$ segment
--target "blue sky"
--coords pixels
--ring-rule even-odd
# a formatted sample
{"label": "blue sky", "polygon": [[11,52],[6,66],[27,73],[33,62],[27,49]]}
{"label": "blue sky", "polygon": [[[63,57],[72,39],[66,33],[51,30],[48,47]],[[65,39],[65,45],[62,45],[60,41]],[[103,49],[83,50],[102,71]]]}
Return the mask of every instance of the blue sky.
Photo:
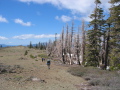
{"label": "blue sky", "polygon": [[[94,0],[0,0],[0,44],[19,45],[28,45],[31,40],[33,44],[35,44],[39,42],[45,42],[51,39],[53,40],[56,32],[57,33],[59,37],[60,32],[61,34],[62,28],[62,27],[66,25],[66,23],[68,23],[70,27],[72,20],[74,20],[75,26],[76,29],[81,23],[82,18],[83,19],[87,22],[91,21],[90,20],[90,18],[88,17],[93,10],[94,6]],[[101,5],[102,7],[105,11],[105,13],[108,13],[108,9],[110,6],[107,2],[110,0],[101,0],[103,4]]]}

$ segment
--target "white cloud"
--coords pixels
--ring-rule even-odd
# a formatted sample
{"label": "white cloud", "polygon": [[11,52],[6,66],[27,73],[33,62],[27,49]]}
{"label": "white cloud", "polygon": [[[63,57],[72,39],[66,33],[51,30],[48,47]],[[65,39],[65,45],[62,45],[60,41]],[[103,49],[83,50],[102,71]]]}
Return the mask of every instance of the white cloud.
{"label": "white cloud", "polygon": [[24,20],[20,19],[15,19],[14,22],[20,24],[24,26],[31,26],[32,25],[31,22],[26,22],[26,23],[22,21]]}
{"label": "white cloud", "polygon": [[62,15],[61,17],[57,16],[56,15],[55,19],[58,20],[65,22],[71,21],[72,19],[75,20],[79,20],[80,21],[84,19],[84,21],[87,21],[88,22],[92,20],[93,19],[89,18],[89,16],[78,17],[78,16],[69,17],[69,16]]}
{"label": "white cloud", "polygon": [[50,3],[60,8],[64,8],[69,9],[73,11],[75,11],[85,13],[89,11],[90,9],[90,7],[94,6],[92,5],[94,2],[94,0],[19,0],[19,1],[28,3],[32,2],[40,4],[49,3]]}
{"label": "white cloud", "polygon": [[28,39],[33,37],[35,35],[31,34],[23,34],[25,35],[15,36],[12,38],[16,39]]}
{"label": "white cloud", "polygon": [[1,36],[0,35],[0,40],[7,40],[8,38]]}
{"label": "white cloud", "polygon": [[85,21],[90,22],[92,19],[90,17],[86,16],[87,17],[81,17],[81,19],[83,19]]}
{"label": "white cloud", "polygon": [[75,16],[73,16],[73,19],[76,20],[81,20],[81,17]]}
{"label": "white cloud", "polygon": [[[70,10],[72,14],[78,14],[82,16],[82,17],[86,19],[86,21],[87,21],[91,20],[89,18],[85,18],[85,17],[90,15],[90,12],[91,14],[93,10],[95,5],[94,2],[96,0],[19,0],[19,1],[27,3],[31,3],[31,2],[40,4],[49,3],[57,7],[62,9],[62,8]],[[104,12],[108,12],[108,7],[109,9],[110,5],[108,2],[110,0],[101,0],[102,3],[101,7],[106,11]],[[56,19],[59,20],[60,19],[64,22],[71,20],[69,19],[71,18],[61,17],[56,16]]]}
{"label": "white cloud", "polygon": [[0,22],[3,22],[8,23],[8,20],[0,15]]}
{"label": "white cloud", "polygon": [[[40,4],[49,3],[50,3],[60,8],[65,8],[75,12],[85,13],[89,13],[92,9],[93,11],[94,5],[94,1],[96,0],[19,0],[19,1],[28,3],[32,2]],[[108,8],[110,6],[108,2],[110,0],[101,0],[103,8]]]}
{"label": "white cloud", "polygon": [[72,18],[68,16],[62,15],[61,17],[57,16],[55,18],[56,20],[60,20],[64,22],[67,22],[72,20]]}
{"label": "white cloud", "polygon": [[76,20],[82,21],[83,20],[88,22],[92,20],[92,19],[88,17],[90,16],[84,16],[80,17],[76,16],[73,16],[73,19]]}
{"label": "white cloud", "polygon": [[[51,34],[47,35],[43,34],[39,35],[29,34],[24,34],[19,36],[15,36],[12,38],[17,39],[24,39],[22,40],[26,39],[30,39],[33,38],[34,39],[47,38],[54,38],[56,36]],[[61,36],[59,35],[58,33],[57,37]]]}

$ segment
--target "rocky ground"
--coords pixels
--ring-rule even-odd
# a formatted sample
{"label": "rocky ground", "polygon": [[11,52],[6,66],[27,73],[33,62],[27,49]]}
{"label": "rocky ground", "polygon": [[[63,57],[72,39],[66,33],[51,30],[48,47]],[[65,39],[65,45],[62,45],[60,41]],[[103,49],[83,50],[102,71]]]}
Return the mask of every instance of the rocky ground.
{"label": "rocky ground", "polygon": [[[0,90],[87,90],[89,89],[84,89],[85,87],[84,86],[86,82],[83,78],[71,75],[71,74],[67,72],[69,66],[59,65],[61,64],[57,63],[57,60],[52,60],[50,69],[47,68],[46,61],[42,62],[41,59],[41,57],[37,57],[41,54],[46,53],[43,51],[32,49],[30,49],[26,47],[18,46],[19,47],[14,47],[4,48],[0,49]],[[26,50],[28,51],[28,55],[24,55]],[[32,58],[30,57],[31,55],[36,57]],[[83,87],[81,86],[82,84],[83,86]]]}

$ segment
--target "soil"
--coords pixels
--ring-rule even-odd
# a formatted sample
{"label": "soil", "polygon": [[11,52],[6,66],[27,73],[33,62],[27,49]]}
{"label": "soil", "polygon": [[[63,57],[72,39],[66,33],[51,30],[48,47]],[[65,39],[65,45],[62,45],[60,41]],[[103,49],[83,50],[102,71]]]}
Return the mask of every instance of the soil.
{"label": "soil", "polygon": [[[0,76],[0,90],[83,90],[85,89],[81,89],[80,85],[87,82],[83,79],[83,78],[71,75],[71,74],[67,72],[67,71],[70,66],[68,65],[63,65],[59,64],[57,60],[51,60],[51,65],[49,70],[46,64],[47,60],[46,59],[43,63],[40,57],[37,56],[46,52],[42,50],[42,51],[34,49],[30,49],[26,47],[20,46],[16,46],[18,47],[9,47],[0,49],[0,63],[4,65],[9,65],[12,67],[16,66],[14,65],[18,65],[21,67],[18,67],[23,69],[20,69],[20,72],[16,72],[18,71],[18,69],[16,69],[17,71],[12,73],[1,73]],[[36,56],[38,57],[32,58],[30,57],[30,55]],[[28,51],[28,54],[26,55],[24,55],[26,50]]]}

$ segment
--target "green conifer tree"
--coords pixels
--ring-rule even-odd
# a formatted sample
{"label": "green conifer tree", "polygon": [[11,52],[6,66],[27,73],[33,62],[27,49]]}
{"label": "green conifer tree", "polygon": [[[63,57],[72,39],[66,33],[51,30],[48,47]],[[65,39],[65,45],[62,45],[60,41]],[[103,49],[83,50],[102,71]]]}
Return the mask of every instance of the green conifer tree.
{"label": "green conifer tree", "polygon": [[89,25],[91,29],[91,31],[90,29],[87,33],[87,37],[86,52],[86,57],[87,65],[92,66],[97,66],[99,65],[100,57],[99,53],[100,53],[101,46],[101,42],[102,28],[103,23],[104,25],[103,21],[103,17],[104,17],[102,8],[99,7],[100,3],[101,4],[100,0],[95,0],[95,8],[93,14],[92,13],[90,17],[92,20]]}
{"label": "green conifer tree", "polygon": [[31,41],[29,47],[29,48],[33,48],[32,43]]}
{"label": "green conifer tree", "polygon": [[110,0],[111,5],[112,5],[110,9],[110,16],[108,20],[108,21],[111,25],[110,32],[110,42],[109,40],[110,46],[110,54],[109,52],[110,65],[116,67],[119,65],[120,65],[120,0]]}

